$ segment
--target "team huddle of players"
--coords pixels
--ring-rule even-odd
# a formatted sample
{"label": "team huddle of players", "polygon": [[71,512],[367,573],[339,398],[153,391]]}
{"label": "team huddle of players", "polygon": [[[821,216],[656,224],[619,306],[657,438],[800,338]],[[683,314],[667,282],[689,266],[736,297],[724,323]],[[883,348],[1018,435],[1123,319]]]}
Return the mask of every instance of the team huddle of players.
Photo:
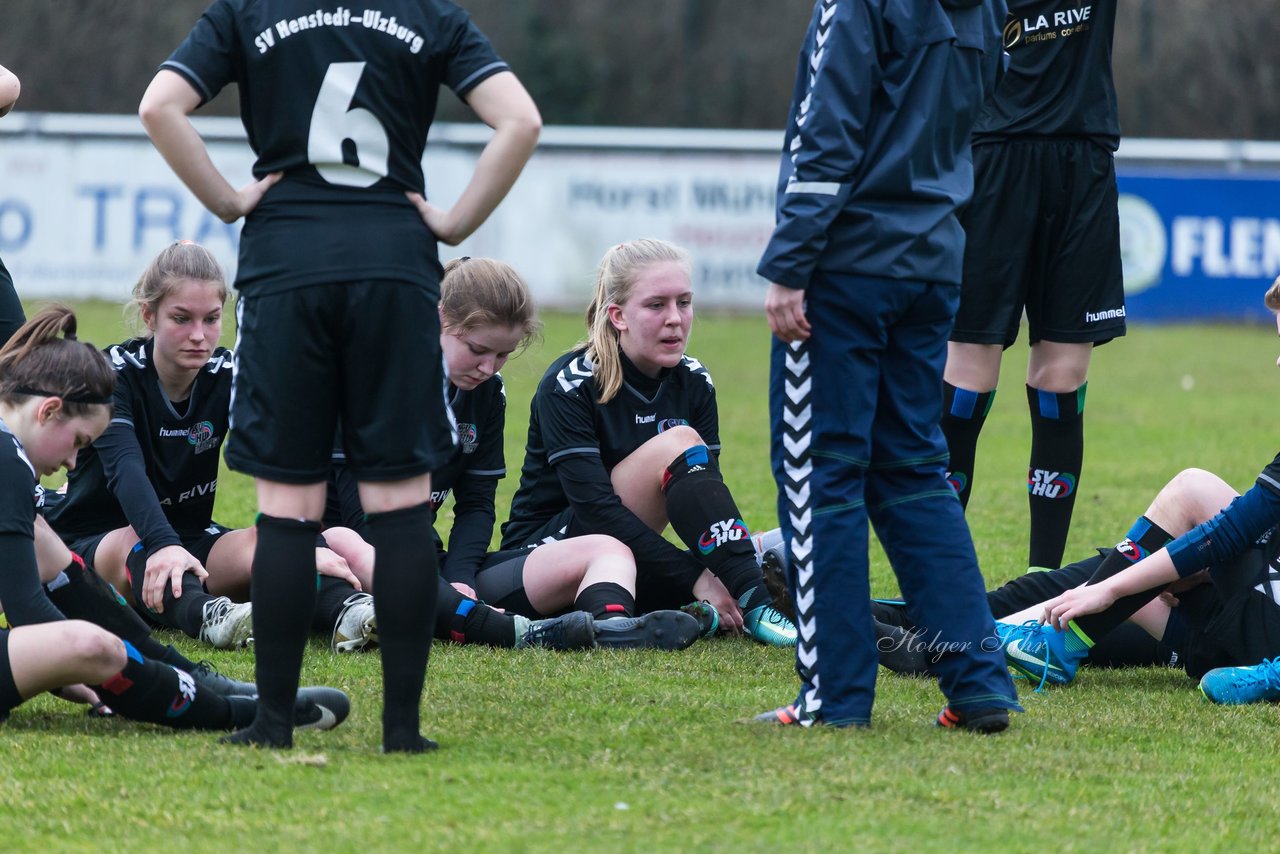
{"label": "team huddle of players", "polygon": [[[298,686],[308,633],[323,633],[336,653],[379,648],[384,677],[382,749],[418,753],[436,746],[419,732],[420,697],[433,638],[508,647],[682,649],[716,632],[742,633],[767,646],[797,646],[803,687],[798,702],[760,717],[772,723],[867,724],[870,695],[850,679],[851,712],[836,712],[842,662],[826,660],[827,708],[818,699],[817,648],[863,650],[864,627],[816,635],[802,501],[778,531],[752,533],[719,469],[720,434],[713,376],[685,350],[694,314],[690,256],[665,240],[631,239],[602,253],[581,343],[549,364],[533,396],[520,483],[492,553],[507,401],[499,369],[539,331],[529,289],[512,265],[479,257],[440,263],[436,243],[457,244],[483,223],[515,181],[535,147],[541,120],[530,96],[464,12],[448,0],[388,0],[379,14],[299,16],[293,0],[216,0],[156,74],[139,109],[152,142],[190,191],[228,223],[242,218],[235,352],[219,345],[229,286],[210,252],[186,240],[164,248],[133,289],[140,335],[102,350],[76,340],[75,314],[55,306],[26,321],[4,266],[0,271],[0,554],[0,597],[10,629],[0,632],[0,714],[43,689],[142,721],[229,731],[226,742],[289,748],[296,727],[332,728],[349,714],[349,700],[336,688]],[[967,180],[968,118],[930,115],[965,131],[942,162],[956,195],[926,200],[947,228],[971,190],[967,245],[958,227],[937,245],[964,261],[964,285],[939,398],[954,490],[967,502],[978,434],[993,397],[1001,352],[1015,339],[1024,307],[1030,320],[1032,565],[1059,566],[1081,465],[1085,376],[1091,348],[1124,333],[1113,161],[1118,132],[1109,60],[1115,3],[1091,6],[1090,25],[1049,43],[1003,28],[1010,67],[980,113],[971,139],[976,188]],[[1178,657],[1211,697],[1231,703],[1269,697],[1266,658],[1280,650],[1277,560],[1267,534],[1280,518],[1280,477],[1274,462],[1243,498],[1204,472],[1176,478],[1111,553],[991,593],[997,640],[1010,667],[1060,685],[1110,643],[1131,649],[1121,624],[1144,627],[1164,646],[1124,660]],[[780,192],[779,227],[761,268],[775,284],[766,307],[776,334],[775,365],[810,363],[802,338],[823,345],[846,332],[804,315],[802,295],[821,301],[851,282],[830,270],[907,262],[918,246],[880,255],[858,236],[858,210],[892,171],[829,175],[821,171],[839,115],[825,94],[843,79],[827,65],[863,61],[856,50],[823,58],[826,39],[859,41],[848,2],[821,0],[814,9]],[[427,200],[420,161],[442,83],[495,130],[461,196],[446,210]],[[239,86],[243,120],[256,156],[253,181],[237,190],[216,169],[188,116],[232,82]],[[886,31],[906,26],[896,7],[923,6],[960,55],[999,35],[1004,1],[902,0],[883,13]],[[882,663],[905,672],[937,671],[948,644],[931,647],[910,603],[874,604]],[[160,625],[224,649],[254,645],[256,681],[239,683],[192,661],[152,633]],[[219,457],[254,478],[259,512],[254,528],[230,530],[213,519]],[[983,707],[952,696],[938,723],[990,733],[1004,728],[1017,700],[1002,665]],[[0,116],[17,100],[16,79],[0,68]],[[1055,5],[1049,0],[1010,3],[1011,23]],[[454,517],[446,543],[434,530],[438,511],[451,497]],[[923,485],[946,463],[940,456],[910,463]],[[817,468],[861,464],[814,446]],[[42,490],[39,477],[67,468],[65,490]],[[908,483],[893,515],[924,507]],[[840,374],[838,360],[811,366],[821,382]],[[819,588],[835,579],[824,557],[813,565]],[[1175,581],[1183,605],[1174,610],[1158,594]],[[1044,226],[1053,211],[1089,229]],[[985,74],[995,63],[970,53],[971,72]],[[902,144],[873,130],[867,148]],[[919,67],[942,54],[925,38]],[[904,195],[897,228],[917,209]],[[1025,199],[1039,216],[1000,202]]]}

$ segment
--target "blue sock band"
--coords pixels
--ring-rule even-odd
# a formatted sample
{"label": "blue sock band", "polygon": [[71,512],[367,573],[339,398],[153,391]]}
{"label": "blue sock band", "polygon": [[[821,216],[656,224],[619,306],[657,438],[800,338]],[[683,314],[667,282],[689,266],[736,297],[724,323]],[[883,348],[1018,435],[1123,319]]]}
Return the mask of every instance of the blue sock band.
{"label": "blue sock band", "polygon": [[144,659],[141,653],[128,641],[122,641],[126,650],[127,657],[139,663],[143,663]]}
{"label": "blue sock band", "polygon": [[687,449],[684,454],[686,464],[690,467],[698,465],[708,465],[710,461],[708,448],[704,445],[696,445]]}
{"label": "blue sock band", "polygon": [[458,605],[455,611],[455,615],[461,618],[465,618],[476,606],[476,602],[469,599],[463,599]]}
{"label": "blue sock band", "polygon": [[973,418],[979,397],[979,393],[966,389],[955,387],[954,394],[950,409],[950,414],[958,418],[969,419]]}

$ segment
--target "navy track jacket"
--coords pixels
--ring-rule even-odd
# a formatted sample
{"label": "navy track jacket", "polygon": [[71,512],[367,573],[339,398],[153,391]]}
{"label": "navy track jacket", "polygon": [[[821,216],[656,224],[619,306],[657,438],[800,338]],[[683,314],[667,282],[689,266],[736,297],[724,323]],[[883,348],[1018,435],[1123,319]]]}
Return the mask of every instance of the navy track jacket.
{"label": "navy track jacket", "polygon": [[815,270],[871,277],[960,284],[965,237],[955,212],[972,196],[971,129],[1002,65],[1001,30],[1007,14],[1005,0],[818,0],[801,52],[779,176],[776,227],[757,270],[764,279],[792,288],[806,289]]}

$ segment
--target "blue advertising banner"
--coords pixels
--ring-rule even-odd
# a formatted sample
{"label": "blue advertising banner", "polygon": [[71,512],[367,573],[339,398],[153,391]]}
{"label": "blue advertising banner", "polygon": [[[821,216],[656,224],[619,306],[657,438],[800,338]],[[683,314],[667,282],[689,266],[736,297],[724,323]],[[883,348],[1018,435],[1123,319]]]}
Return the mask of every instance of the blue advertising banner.
{"label": "blue advertising banner", "polygon": [[1264,291],[1280,273],[1280,173],[1230,175],[1200,171],[1150,170],[1118,166],[1120,228],[1125,280],[1127,319],[1131,322],[1162,321],[1245,321],[1272,322],[1271,313],[1261,304]]}

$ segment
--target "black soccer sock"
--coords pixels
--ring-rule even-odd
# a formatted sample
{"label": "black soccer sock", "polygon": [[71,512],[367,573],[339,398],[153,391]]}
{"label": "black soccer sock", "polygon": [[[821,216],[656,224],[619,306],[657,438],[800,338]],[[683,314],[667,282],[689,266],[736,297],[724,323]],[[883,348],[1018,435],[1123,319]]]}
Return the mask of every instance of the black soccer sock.
{"label": "black soccer sock", "polygon": [[577,595],[574,604],[574,609],[588,612],[597,620],[619,617],[630,617],[635,614],[636,606],[634,597],[624,586],[611,582],[597,582],[588,586]]}
{"label": "black soccer sock", "polygon": [[996,398],[995,390],[978,392],[955,386],[948,382],[942,382],[942,434],[947,440],[947,449],[951,456],[951,461],[947,466],[947,481],[955,491],[961,507],[968,507],[973,488],[973,470],[978,457],[978,437]]}
{"label": "black soccer sock", "polygon": [[[1106,555],[1087,583],[1095,584],[1117,574],[1158,550],[1174,538],[1145,516],[1141,516],[1135,523],[1124,540]],[[1078,633],[1082,634],[1090,641],[1095,643],[1130,617],[1158,595],[1160,587],[1145,591],[1141,591],[1119,599],[1103,612],[1079,617],[1072,621]]]}
{"label": "black soccer sock", "polygon": [[191,572],[184,573],[181,580],[182,597],[174,597],[170,584],[166,584],[163,594],[163,610],[158,613],[143,605],[143,590],[145,578],[146,554],[139,542],[126,558],[126,566],[137,606],[154,622],[165,627],[179,629],[190,638],[198,638],[203,622],[203,606],[214,597],[205,590],[201,581]]}
{"label": "black soccer sock", "polygon": [[479,644],[511,649],[515,644],[515,619],[509,615],[498,612],[488,606],[462,595],[455,587],[441,580],[438,586],[434,638],[442,640],[449,640],[462,644]]}
{"label": "black soccer sock", "polygon": [[1027,482],[1030,510],[1030,533],[1029,566],[1054,569],[1060,566],[1069,530],[1078,488],[1084,448],[1083,415],[1087,387],[1087,382],[1074,391],[1066,393],[1053,393],[1026,386],[1031,418],[1032,440]]}
{"label": "black soccer sock", "polygon": [[128,718],[180,729],[230,729],[248,722],[248,716],[237,714],[240,709],[225,698],[207,690],[199,690],[196,682],[187,672],[144,658],[136,648],[125,641],[127,657],[124,669],[98,686],[100,697],[111,709]]}
{"label": "black soccer sock", "polygon": [[325,575],[319,575],[317,597],[312,627],[314,632],[331,636],[340,617],[345,608],[346,600],[358,591],[347,581]]}
{"label": "black soccer sock", "polygon": [[257,520],[257,543],[253,559],[251,587],[256,674],[259,697],[256,716],[251,726],[224,739],[229,743],[282,747],[292,747],[293,712],[309,625],[314,615],[316,596],[315,543],[320,526],[318,522],[281,518],[259,514]]}
{"label": "black soccer sock", "polygon": [[744,610],[771,603],[750,535],[731,494],[721,477],[718,466],[705,445],[697,445],[688,449],[668,466],[663,478],[667,513],[671,526],[697,559],[720,579],[735,599],[743,603]]}
{"label": "black soccer sock", "polygon": [[400,751],[416,752],[426,749],[419,731],[421,698],[431,645],[438,587],[438,575],[432,537],[432,512],[429,502],[412,507],[367,515],[370,540],[375,549],[374,599],[383,669],[383,748],[385,752]]}
{"label": "black soccer sock", "polygon": [[131,644],[144,656],[153,660],[166,661],[169,648],[157,641],[146,624],[118,593],[90,567],[85,566],[77,555],[72,555],[72,561],[62,572],[58,579],[45,586],[49,599],[68,618],[84,620],[96,624]]}

